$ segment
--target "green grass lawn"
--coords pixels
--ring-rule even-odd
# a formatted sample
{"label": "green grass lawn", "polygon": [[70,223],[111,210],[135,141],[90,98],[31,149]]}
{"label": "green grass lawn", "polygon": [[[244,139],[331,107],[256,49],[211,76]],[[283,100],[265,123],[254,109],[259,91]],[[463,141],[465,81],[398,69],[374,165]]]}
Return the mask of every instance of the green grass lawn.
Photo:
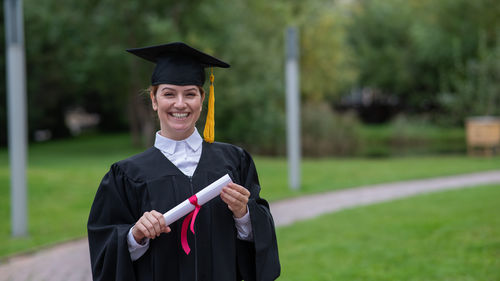
{"label": "green grass lawn", "polygon": [[423,156],[421,157],[377,158],[349,158],[305,159],[302,164],[302,186],[300,192],[291,191],[288,187],[287,164],[285,159],[257,158],[256,163],[261,181],[263,195],[270,201],[308,193],[315,193],[325,191],[380,183],[442,176],[446,176],[479,171],[500,169],[500,157],[490,158],[473,158],[465,156]]}
{"label": "green grass lawn", "polygon": [[[0,150],[0,217],[5,218],[0,223],[0,257],[21,251],[29,250],[44,245],[84,236],[86,232],[86,221],[91,204],[99,182],[112,163],[141,151],[131,148],[127,135],[113,136],[85,137],[73,140],[60,141],[31,145],[29,155],[28,183],[29,195],[29,237],[14,239],[10,237],[10,196],[8,154],[6,149]],[[371,159],[348,158],[342,159],[305,159],[302,166],[303,187],[301,191],[297,192],[290,191],[287,186],[286,160],[282,158],[255,157],[262,185],[262,195],[270,201],[303,194],[384,182],[456,174],[475,171],[498,169],[500,165],[500,157],[484,159],[461,156],[426,157]]]}
{"label": "green grass lawn", "polygon": [[293,281],[350,280],[382,280],[427,280],[454,280],[500,280],[500,199],[500,185],[496,185],[429,194],[391,202],[351,209],[281,228],[277,231],[282,267],[282,280]]}

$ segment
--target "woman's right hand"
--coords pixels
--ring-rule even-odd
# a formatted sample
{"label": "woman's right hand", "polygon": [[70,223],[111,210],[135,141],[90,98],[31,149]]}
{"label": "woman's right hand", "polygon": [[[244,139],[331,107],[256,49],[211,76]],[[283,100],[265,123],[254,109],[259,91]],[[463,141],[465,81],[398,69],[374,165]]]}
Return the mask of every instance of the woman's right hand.
{"label": "woman's right hand", "polygon": [[164,218],[162,214],[154,210],[149,212],[145,212],[141,218],[137,221],[132,230],[132,233],[137,243],[140,243],[144,238],[148,238],[153,239],[157,237],[162,233],[168,233],[171,231],[170,227],[166,225]]}

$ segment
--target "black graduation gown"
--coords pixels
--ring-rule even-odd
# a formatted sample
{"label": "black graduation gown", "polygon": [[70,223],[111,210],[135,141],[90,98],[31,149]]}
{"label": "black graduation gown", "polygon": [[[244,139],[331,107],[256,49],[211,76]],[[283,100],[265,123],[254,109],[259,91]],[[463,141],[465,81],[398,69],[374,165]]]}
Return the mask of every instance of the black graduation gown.
{"label": "black graduation gown", "polygon": [[[88,223],[88,234],[93,280],[200,280],[224,281],[229,280],[274,280],[280,275],[280,268],[274,223],[267,202],[259,196],[260,188],[257,173],[251,156],[241,148],[228,144],[203,142],[202,155],[192,178],[185,175],[157,149],[153,147],[140,154],[113,164],[110,170],[104,177],[97,191],[90,213]],[[183,218],[171,225],[171,232],[150,240],[150,246],[146,253],[133,263],[128,250],[127,235],[129,230],[144,212],[154,210],[164,213],[227,173],[233,181],[247,188],[251,193],[248,205],[251,219],[254,241],[248,242],[237,239],[237,233],[232,213],[218,196],[201,207],[195,223],[195,236],[188,230],[188,241],[192,251],[187,256],[182,249],[180,233]]]}

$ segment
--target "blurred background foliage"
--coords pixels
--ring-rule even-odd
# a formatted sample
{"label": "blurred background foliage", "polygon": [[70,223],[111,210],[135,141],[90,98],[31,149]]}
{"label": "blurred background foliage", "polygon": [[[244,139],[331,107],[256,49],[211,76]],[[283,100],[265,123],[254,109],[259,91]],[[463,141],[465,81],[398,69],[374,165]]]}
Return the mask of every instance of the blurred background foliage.
{"label": "blurred background foliage", "polygon": [[[288,25],[298,26],[300,32],[302,121],[303,147],[306,155],[316,156],[339,155],[383,156],[395,154],[461,152],[465,150],[463,123],[467,115],[500,115],[500,7],[496,0],[378,0],[236,1],[220,0],[212,1],[190,0],[185,1],[49,0],[24,0],[30,139],[40,130],[50,131],[51,138],[63,138],[72,136],[64,122],[68,111],[78,108],[101,117],[96,132],[121,132],[129,130],[136,146],[150,145],[158,124],[150,108],[147,92],[152,65],[126,53],[124,49],[174,41],[183,41],[232,63],[229,70],[215,70],[217,140],[239,144],[256,153],[275,155],[285,152],[284,31]],[[0,45],[0,144],[6,145],[5,44]],[[3,40],[3,10],[0,32]]]}

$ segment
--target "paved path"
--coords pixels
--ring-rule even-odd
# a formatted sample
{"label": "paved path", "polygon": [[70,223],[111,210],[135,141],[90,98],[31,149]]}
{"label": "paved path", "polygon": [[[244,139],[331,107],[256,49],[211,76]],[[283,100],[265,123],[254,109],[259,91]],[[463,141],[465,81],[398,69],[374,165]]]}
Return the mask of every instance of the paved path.
{"label": "paved path", "polygon": [[[275,202],[270,205],[277,226],[285,226],[295,222],[312,218],[322,214],[336,211],[356,206],[376,203],[433,191],[461,188],[493,183],[500,183],[500,170],[455,176],[382,184],[329,192]],[[88,247],[86,238],[66,243],[28,255],[14,257],[0,264],[0,281],[91,281]]]}
{"label": "paved path", "polygon": [[[281,226],[289,225],[297,221],[309,219],[325,213],[329,213],[351,207],[355,206],[364,205],[387,201],[422,193],[467,187],[493,183],[500,183],[500,171],[485,172],[461,175],[420,180],[407,181],[373,185],[324,193],[275,202],[271,206],[272,213],[274,217],[276,225]],[[294,213],[289,211],[294,209]]]}

